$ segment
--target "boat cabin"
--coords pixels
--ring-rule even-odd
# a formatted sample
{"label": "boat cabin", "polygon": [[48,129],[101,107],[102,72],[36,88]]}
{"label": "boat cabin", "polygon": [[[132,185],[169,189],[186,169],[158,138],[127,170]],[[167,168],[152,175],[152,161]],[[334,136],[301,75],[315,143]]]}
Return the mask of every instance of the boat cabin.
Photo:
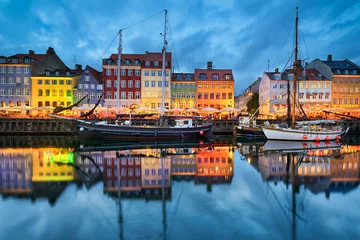
{"label": "boat cabin", "polygon": [[240,116],[239,119],[239,126],[252,127],[256,127],[256,119],[249,116]]}
{"label": "boat cabin", "polygon": [[174,128],[184,128],[189,127],[187,128],[193,127],[193,120],[191,119],[177,119],[179,120],[175,120],[175,124]]}

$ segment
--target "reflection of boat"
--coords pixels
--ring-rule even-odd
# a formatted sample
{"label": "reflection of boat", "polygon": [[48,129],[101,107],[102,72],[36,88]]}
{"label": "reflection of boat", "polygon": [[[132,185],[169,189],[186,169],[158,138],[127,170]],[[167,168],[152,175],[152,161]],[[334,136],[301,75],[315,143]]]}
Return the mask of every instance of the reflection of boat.
{"label": "reflection of boat", "polygon": [[273,151],[292,152],[308,150],[317,149],[334,149],[332,148],[340,149],[340,144],[341,143],[332,141],[326,142],[303,141],[282,141],[268,140],[265,144],[263,150],[265,152]]}
{"label": "reflection of boat", "polygon": [[286,127],[283,128],[279,126],[267,126],[263,127],[264,134],[266,135],[267,139],[278,140],[306,141],[310,140],[321,141],[335,140],[348,131],[342,131],[341,126],[324,127],[322,122],[314,121],[308,121],[308,125],[296,125],[296,107],[298,99],[297,97],[298,75],[299,73],[298,68],[301,68],[301,65],[298,60],[298,10],[296,10],[296,26],[295,49],[295,55],[293,67],[293,90],[292,109],[291,107],[292,115],[292,123],[290,128]]}

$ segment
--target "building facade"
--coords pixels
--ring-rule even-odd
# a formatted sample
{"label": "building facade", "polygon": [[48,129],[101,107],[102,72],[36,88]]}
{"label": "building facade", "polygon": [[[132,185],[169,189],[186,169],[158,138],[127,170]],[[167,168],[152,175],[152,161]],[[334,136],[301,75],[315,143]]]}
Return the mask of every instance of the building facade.
{"label": "building facade", "polygon": [[[147,108],[156,109],[161,106],[162,92],[162,63],[162,53],[150,53],[146,52],[144,60],[141,65],[142,70],[141,75],[142,80],[141,85],[141,106]],[[165,58],[165,75],[166,73],[164,84],[164,107],[168,109],[170,108],[171,97],[171,53],[167,52]]]}
{"label": "building facade", "polygon": [[171,88],[171,108],[181,108],[183,109],[196,108],[196,84],[194,74],[190,73],[173,73],[172,75]]}
{"label": "building facade", "polygon": [[[121,65],[120,69],[121,73],[120,78],[120,91],[119,102],[120,108],[131,108],[131,109],[139,107],[141,103],[141,95],[142,63],[146,55],[144,54],[121,54]],[[104,92],[105,106],[109,108],[116,108],[117,97],[118,59],[118,54],[113,54],[107,59],[103,59],[103,66]]]}
{"label": "building facade", "polygon": [[[74,102],[78,101],[87,95],[87,101],[83,101],[77,106],[83,106],[84,104],[88,104],[92,105],[97,103],[98,99],[100,98],[103,93],[103,87],[102,72],[99,72],[96,70],[87,65],[75,84],[74,93],[74,98],[75,96]],[[100,103],[104,104],[104,101]]]}
{"label": "building facade", "polygon": [[244,92],[243,94],[238,97],[237,97],[234,99],[235,103],[235,108],[239,109],[241,113],[242,112],[247,112],[247,106],[246,106],[248,102],[251,98],[254,93],[259,93],[259,87],[261,79],[260,76],[256,81],[251,84]]}
{"label": "building facade", "polygon": [[7,107],[20,110],[27,110],[31,105],[31,81],[30,77],[32,74],[34,66],[35,67],[39,64],[45,64],[50,58],[56,57],[55,52],[52,48],[49,48],[45,54],[35,54],[35,52],[30,49],[28,54],[18,54],[8,57],[0,56],[0,107]]}
{"label": "building facade", "polygon": [[229,107],[234,107],[234,80],[232,70],[228,69],[213,69],[212,62],[208,62],[207,69],[195,69],[195,77],[197,86],[196,91],[196,101],[197,107],[200,111],[203,108],[210,107],[214,108],[221,109]]}

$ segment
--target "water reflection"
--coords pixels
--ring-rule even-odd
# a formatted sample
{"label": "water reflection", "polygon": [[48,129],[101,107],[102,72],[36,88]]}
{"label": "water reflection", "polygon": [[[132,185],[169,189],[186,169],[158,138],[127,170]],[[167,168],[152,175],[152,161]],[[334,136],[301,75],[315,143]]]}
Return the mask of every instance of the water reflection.
{"label": "water reflection", "polygon": [[[159,207],[156,212],[161,218],[161,231],[160,238],[171,239],[185,230],[184,237],[191,239],[212,237],[206,231],[228,239],[242,237],[261,238],[266,235],[275,239],[307,239],[309,235],[300,234],[299,227],[317,221],[307,216],[306,210],[312,206],[307,203],[307,195],[322,195],[326,201],[330,201],[334,194],[346,194],[357,189],[359,182],[359,157],[360,145],[344,145],[332,142],[317,144],[313,142],[304,143],[271,141],[251,143],[238,142],[235,146],[232,142],[219,140],[214,142],[182,142],[151,143],[143,145],[129,144],[99,144],[89,145],[72,140],[68,142],[63,140],[47,142],[30,141],[39,143],[32,147],[22,145],[10,146],[6,145],[0,148],[0,193],[4,199],[21,199],[36,204],[43,199],[47,199],[50,207],[54,209],[62,201],[70,202],[72,199],[61,197],[71,186],[88,191],[87,197],[91,198],[92,189],[101,186],[102,193],[95,192],[102,202],[106,200],[99,195],[107,196],[116,206],[116,214],[119,230],[115,235],[122,240],[132,234],[144,238],[150,237],[142,232],[140,227],[136,233],[129,231],[145,221],[139,214],[136,223],[129,214],[132,204],[139,209]],[[251,217],[253,223],[249,224],[243,214],[250,211],[256,212],[268,205],[277,210],[289,225],[289,235],[278,235],[279,229],[254,231],[250,235],[246,230],[240,231],[235,226],[245,224],[252,229],[258,221],[265,225],[264,219],[268,219],[270,215]],[[193,232],[190,227],[174,227],[174,222],[178,221],[186,225],[191,217],[196,219],[200,226]],[[204,229],[212,224],[219,223],[219,229]],[[98,209],[99,213],[110,216],[104,207]],[[259,196],[260,189],[266,189],[265,199]],[[151,232],[155,227],[145,225],[143,229]],[[325,233],[311,232],[314,236],[323,237]],[[254,207],[243,202],[247,197],[249,202],[254,202]],[[260,186],[256,179],[259,175],[263,181]],[[251,169],[258,172],[255,177]],[[178,214],[183,218],[179,221]],[[207,223],[201,226],[201,221]],[[144,215],[151,213],[145,211]],[[59,232],[58,239],[62,236]]]}

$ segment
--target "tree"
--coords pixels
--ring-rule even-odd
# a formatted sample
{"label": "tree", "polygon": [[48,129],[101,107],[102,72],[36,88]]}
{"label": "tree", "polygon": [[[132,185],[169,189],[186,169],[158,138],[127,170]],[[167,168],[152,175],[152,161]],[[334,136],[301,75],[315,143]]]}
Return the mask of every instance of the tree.
{"label": "tree", "polygon": [[257,93],[253,93],[251,99],[247,102],[246,107],[247,105],[247,112],[251,114],[254,114],[255,112],[259,107],[259,94]]}

